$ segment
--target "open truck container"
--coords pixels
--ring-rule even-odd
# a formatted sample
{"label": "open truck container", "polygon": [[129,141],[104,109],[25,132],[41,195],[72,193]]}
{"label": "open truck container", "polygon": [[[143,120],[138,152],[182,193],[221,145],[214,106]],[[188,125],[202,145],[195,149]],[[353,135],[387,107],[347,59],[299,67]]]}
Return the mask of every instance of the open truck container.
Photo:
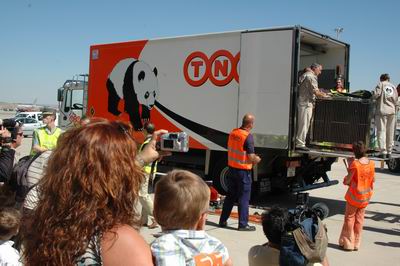
{"label": "open truck container", "polygon": [[[324,69],[319,78],[319,87],[328,89],[334,87],[336,77],[340,74],[349,88],[349,45],[330,37],[299,26],[230,32],[118,43],[94,45],[90,47],[90,65],[86,115],[130,121],[137,131],[142,129],[144,121],[152,121],[158,129],[164,128],[172,132],[185,131],[190,135],[190,151],[165,158],[164,165],[190,168],[207,178],[214,180],[214,184],[221,193],[226,192],[227,154],[226,150],[229,131],[240,126],[243,114],[252,113],[257,117],[253,131],[256,151],[263,160],[254,169],[253,195],[257,196],[276,188],[302,191],[332,185],[338,182],[329,180],[327,173],[338,156],[349,156],[348,152],[326,152],[323,134],[314,141],[311,129],[311,143],[316,147],[310,152],[296,152],[295,145],[298,81],[302,70],[315,62],[322,64]],[[363,140],[368,138],[369,129],[361,133]],[[136,139],[141,140],[141,133],[137,132]],[[65,112],[66,120],[71,115]],[[346,134],[349,132],[337,132],[337,134]]]}

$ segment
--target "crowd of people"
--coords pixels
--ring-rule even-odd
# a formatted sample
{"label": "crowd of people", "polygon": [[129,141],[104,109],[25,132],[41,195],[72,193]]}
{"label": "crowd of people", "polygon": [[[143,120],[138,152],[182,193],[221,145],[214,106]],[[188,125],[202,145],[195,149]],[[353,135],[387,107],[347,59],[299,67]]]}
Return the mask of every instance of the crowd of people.
{"label": "crowd of people", "polygon": [[[148,124],[146,128],[147,138],[139,150],[132,136],[132,126],[121,122],[112,122],[102,119],[93,119],[89,122],[60,134],[55,141],[52,137],[58,129],[53,127],[48,130],[35,133],[32,146],[37,154],[35,159],[28,168],[27,179],[30,188],[21,207],[11,200],[7,204],[3,200],[0,212],[0,263],[10,265],[152,265],[170,265],[174,260],[179,265],[185,265],[191,261],[200,265],[204,261],[210,259],[223,265],[232,265],[226,247],[218,240],[208,235],[204,230],[210,196],[210,191],[206,183],[198,176],[186,171],[175,171],[162,178],[156,189],[154,210],[151,201],[148,206],[142,198],[146,196],[144,184],[148,183],[154,170],[152,164],[165,154],[156,150],[156,139],[167,131],[162,130],[154,131],[154,125]],[[150,248],[138,231],[145,219],[145,215],[154,216],[152,222],[161,225],[163,234],[153,242]],[[11,199],[12,195],[6,185],[1,185],[1,195]],[[6,161],[11,163],[1,168],[11,170],[3,174],[5,183],[12,168],[13,158]],[[11,145],[20,142],[19,135],[20,129],[17,125]],[[139,200],[146,209],[142,215],[135,207]],[[7,159],[13,155],[4,145],[2,151]],[[191,243],[179,247],[180,238]],[[8,134],[4,128],[3,137]],[[171,250],[173,242],[175,247]]]}
{"label": "crowd of people", "polygon": [[[43,112],[45,126],[34,133],[31,154],[32,161],[26,171],[26,193],[23,201],[18,204],[9,199],[13,192],[6,186],[12,175],[15,162],[15,148],[21,144],[23,133],[20,126],[16,125],[11,132],[3,128],[0,133],[4,139],[0,155],[0,182],[5,183],[0,188],[2,202],[0,209],[0,264],[6,262],[13,265],[206,265],[210,261],[217,265],[233,265],[228,250],[222,242],[206,233],[205,228],[210,199],[210,189],[202,178],[188,171],[175,170],[162,177],[155,186],[154,204],[149,192],[157,167],[157,161],[167,154],[156,149],[156,141],[166,130],[156,130],[152,123],[145,124],[145,140],[141,146],[137,146],[131,125],[122,122],[91,118],[63,133],[54,124],[55,112]],[[256,231],[255,226],[249,225],[249,206],[252,178],[252,168],[263,160],[254,152],[254,141],[251,132],[255,122],[255,116],[247,113],[243,118],[241,127],[233,129],[228,138],[228,193],[225,199],[218,227],[226,228],[234,204],[238,203],[239,218],[238,231]],[[347,185],[345,218],[338,244],[344,249],[354,251],[359,250],[365,209],[372,195],[374,179],[374,164],[366,156],[367,148],[363,142],[353,143],[354,158],[347,161],[348,174],[342,183]],[[285,265],[280,256],[283,249],[283,238],[288,220],[288,211],[277,206],[262,215],[263,230],[269,242],[249,249],[249,265]],[[312,115],[315,97],[330,97],[318,89],[317,77],[322,71],[322,65],[313,64],[300,79],[298,114],[299,120],[296,141],[298,149],[306,150],[305,140]],[[378,142],[383,154],[390,155],[392,139],[390,138],[397,100],[397,92],[385,73],[377,86],[373,98],[377,101],[379,113]],[[161,226],[161,232],[149,246],[140,234],[139,228],[146,225],[151,229]],[[329,265],[326,254],[326,242],[316,259],[310,260],[315,265]],[[338,92],[345,92],[340,81],[337,88]],[[326,235],[325,228],[320,226],[321,235]],[[138,202],[142,207],[141,212],[137,207]]]}

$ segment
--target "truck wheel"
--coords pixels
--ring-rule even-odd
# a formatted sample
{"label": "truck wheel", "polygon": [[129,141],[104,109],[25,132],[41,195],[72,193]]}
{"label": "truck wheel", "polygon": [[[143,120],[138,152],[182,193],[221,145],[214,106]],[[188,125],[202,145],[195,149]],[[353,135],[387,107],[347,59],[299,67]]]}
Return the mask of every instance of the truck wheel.
{"label": "truck wheel", "polygon": [[218,192],[219,194],[226,195],[228,190],[227,179],[228,168],[226,159],[222,159],[218,160],[217,164],[214,165],[212,173],[213,183],[213,185]]}
{"label": "truck wheel", "polygon": [[387,162],[388,168],[391,172],[397,173],[400,172],[400,159],[391,159]]}

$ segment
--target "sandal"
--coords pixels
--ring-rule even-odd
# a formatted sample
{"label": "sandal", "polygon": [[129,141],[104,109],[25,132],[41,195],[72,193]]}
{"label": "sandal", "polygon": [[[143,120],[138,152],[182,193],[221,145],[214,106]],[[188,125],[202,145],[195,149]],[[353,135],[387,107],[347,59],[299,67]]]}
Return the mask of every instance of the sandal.
{"label": "sandal", "polygon": [[348,249],[343,247],[345,246],[340,245],[340,248],[345,251],[349,252],[355,250],[353,249]]}
{"label": "sandal", "polygon": [[150,229],[154,229],[158,227],[158,223],[155,221],[153,221],[152,224],[148,225],[149,230]]}

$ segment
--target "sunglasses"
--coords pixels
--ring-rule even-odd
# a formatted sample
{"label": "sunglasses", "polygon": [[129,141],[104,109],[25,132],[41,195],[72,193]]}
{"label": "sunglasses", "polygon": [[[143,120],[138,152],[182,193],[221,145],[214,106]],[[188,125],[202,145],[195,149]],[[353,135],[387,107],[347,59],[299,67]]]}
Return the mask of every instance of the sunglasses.
{"label": "sunglasses", "polygon": [[116,122],[119,128],[119,130],[125,134],[131,139],[135,142],[136,142],[132,135],[132,130],[125,124],[120,122]]}

